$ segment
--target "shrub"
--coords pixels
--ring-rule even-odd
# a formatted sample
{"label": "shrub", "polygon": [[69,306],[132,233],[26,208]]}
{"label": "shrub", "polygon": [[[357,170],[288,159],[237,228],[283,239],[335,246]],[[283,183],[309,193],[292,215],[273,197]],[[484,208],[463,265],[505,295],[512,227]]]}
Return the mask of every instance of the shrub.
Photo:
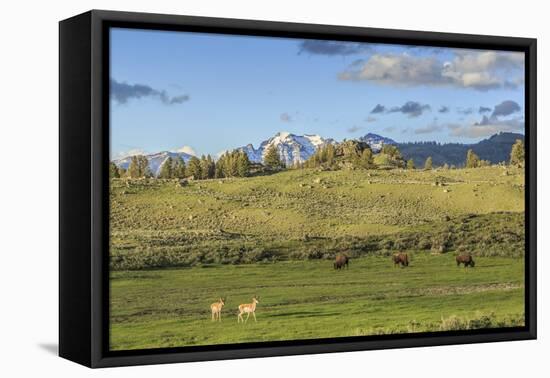
{"label": "shrub", "polygon": [[524,314],[517,314],[509,316],[503,319],[497,319],[493,312],[486,314],[478,312],[474,316],[469,318],[465,317],[459,317],[455,315],[446,318],[442,318],[439,325],[439,329],[442,331],[454,331],[461,330],[484,329],[489,328],[512,327],[522,326],[525,324],[525,320]]}
{"label": "shrub", "polygon": [[282,260],[332,259],[339,253],[343,252],[352,258],[374,254],[382,256],[389,256],[398,250],[415,251],[425,251],[471,253],[476,256],[505,256],[523,258],[525,245],[524,222],[524,213],[494,213],[483,215],[467,215],[433,223],[430,227],[390,234],[327,238],[309,236],[305,238],[271,241],[260,238],[214,230],[197,232],[188,232],[158,231],[118,233],[113,234],[110,261],[110,267],[114,270],[132,270],[174,267],[187,267],[205,264],[243,264]]}

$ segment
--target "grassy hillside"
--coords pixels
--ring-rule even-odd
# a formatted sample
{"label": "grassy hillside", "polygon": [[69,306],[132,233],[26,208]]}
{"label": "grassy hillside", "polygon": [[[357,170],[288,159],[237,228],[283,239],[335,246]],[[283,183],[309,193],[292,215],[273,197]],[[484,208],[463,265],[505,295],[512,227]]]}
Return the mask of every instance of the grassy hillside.
{"label": "grassy hillside", "polygon": [[[334,337],[495,327],[522,326],[524,321],[523,260],[503,257],[477,258],[475,269],[458,268],[450,255],[434,255],[417,252],[408,268],[395,268],[388,257],[373,256],[352,260],[348,271],[334,271],[330,261],[321,260],[285,262],[140,271],[113,272],[111,282],[111,348],[116,350],[279,340]],[[237,308],[240,303],[249,303],[253,295],[260,295],[256,324],[251,317],[246,324],[237,324]],[[223,309],[221,323],[211,323],[209,305],[221,296],[226,297],[226,305]]]}
{"label": "grassy hillside", "polygon": [[473,169],[422,171],[393,170],[320,171],[312,169],[288,171],[269,176],[235,179],[195,181],[183,188],[175,181],[151,180],[113,180],[111,197],[112,269],[133,269],[218,263],[243,263],[256,261],[332,257],[338,252],[345,251],[357,255],[372,253],[388,253],[396,249],[411,249],[446,251],[466,250],[482,255],[519,255],[523,246],[524,177],[522,171],[516,168],[488,167]]}

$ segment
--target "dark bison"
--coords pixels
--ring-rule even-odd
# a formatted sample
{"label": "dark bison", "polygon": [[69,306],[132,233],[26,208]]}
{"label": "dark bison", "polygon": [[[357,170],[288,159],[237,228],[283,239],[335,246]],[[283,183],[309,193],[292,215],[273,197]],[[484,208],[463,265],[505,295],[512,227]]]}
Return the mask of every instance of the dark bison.
{"label": "dark bison", "polygon": [[409,254],[400,252],[401,253],[397,253],[392,256],[394,264],[394,266],[401,264],[402,267],[404,267],[409,265],[409,260],[408,255]]}
{"label": "dark bison", "polygon": [[343,269],[344,267],[349,268],[349,257],[343,254],[339,254],[338,256],[337,254],[334,264],[334,269]]}
{"label": "dark bison", "polygon": [[464,264],[464,267],[469,267],[467,266],[473,267],[475,266],[475,262],[474,261],[471,254],[464,254],[456,256],[456,260],[457,266],[460,266],[460,264]]}

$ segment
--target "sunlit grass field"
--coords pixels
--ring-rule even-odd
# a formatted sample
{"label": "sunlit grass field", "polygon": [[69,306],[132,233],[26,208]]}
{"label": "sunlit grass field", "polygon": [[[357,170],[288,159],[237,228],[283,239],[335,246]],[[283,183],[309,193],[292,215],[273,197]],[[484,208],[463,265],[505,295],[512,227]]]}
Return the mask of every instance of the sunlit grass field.
{"label": "sunlit grass field", "polygon": [[[395,268],[388,257],[373,256],[351,261],[349,270],[338,271],[333,269],[330,261],[320,260],[173,269],[113,273],[111,291],[111,347],[117,350],[248,342],[447,330],[441,321],[455,316],[463,320],[489,318],[483,325],[489,327],[523,325],[524,307],[523,260],[497,257],[478,258],[474,269],[457,267],[453,256],[415,253],[409,268]],[[258,295],[260,302],[256,308],[257,324],[251,316],[246,324],[237,323],[238,304],[249,303],[253,295]],[[211,321],[210,304],[220,297],[226,297],[221,323]]]}

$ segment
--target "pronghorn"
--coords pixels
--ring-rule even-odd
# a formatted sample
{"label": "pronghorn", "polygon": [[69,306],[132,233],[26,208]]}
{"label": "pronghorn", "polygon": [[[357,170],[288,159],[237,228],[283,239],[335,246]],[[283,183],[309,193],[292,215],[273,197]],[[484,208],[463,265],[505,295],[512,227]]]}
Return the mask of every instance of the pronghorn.
{"label": "pronghorn", "polygon": [[210,307],[211,307],[212,317],[212,321],[215,321],[216,319],[219,321],[221,321],[221,315],[222,307],[223,307],[225,303],[223,298],[221,298],[220,297],[219,302],[212,303]]}
{"label": "pronghorn", "polygon": [[[241,321],[246,322],[248,319],[250,315],[251,312],[254,318],[254,321],[256,321],[255,311],[256,307],[256,304],[259,303],[259,297],[254,296],[252,299],[252,303],[244,304],[240,304],[238,308],[239,310],[238,318],[238,322]],[[243,320],[242,314],[247,312],[247,316],[246,320]]]}

